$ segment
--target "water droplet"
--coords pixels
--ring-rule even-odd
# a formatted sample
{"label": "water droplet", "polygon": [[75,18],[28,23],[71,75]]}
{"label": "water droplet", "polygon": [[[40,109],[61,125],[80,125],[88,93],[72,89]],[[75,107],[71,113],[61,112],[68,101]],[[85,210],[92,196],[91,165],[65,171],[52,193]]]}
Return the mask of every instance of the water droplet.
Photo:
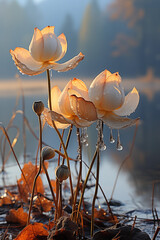
{"label": "water droplet", "polygon": [[88,136],[87,131],[87,127],[83,128],[81,130],[81,143],[85,145],[86,145],[86,142],[88,144],[87,140]]}
{"label": "water droplet", "polygon": [[120,134],[118,129],[117,143],[117,150],[119,151],[123,150],[123,146],[121,145],[120,138]]}
{"label": "water droplet", "polygon": [[101,151],[105,151],[107,147],[106,146],[103,141],[100,145],[99,143],[99,150]]}
{"label": "water droplet", "polygon": [[121,144],[117,144],[117,149],[118,151],[122,151],[123,150],[123,146]]}
{"label": "water droplet", "polygon": [[88,141],[87,141],[84,143],[85,147],[88,147],[89,143],[88,145]]}
{"label": "water droplet", "polygon": [[115,141],[115,139],[113,137],[112,128],[110,131],[110,143],[114,143]]}
{"label": "water droplet", "polygon": [[100,130],[101,129],[101,125],[99,120],[97,121],[96,130]]}

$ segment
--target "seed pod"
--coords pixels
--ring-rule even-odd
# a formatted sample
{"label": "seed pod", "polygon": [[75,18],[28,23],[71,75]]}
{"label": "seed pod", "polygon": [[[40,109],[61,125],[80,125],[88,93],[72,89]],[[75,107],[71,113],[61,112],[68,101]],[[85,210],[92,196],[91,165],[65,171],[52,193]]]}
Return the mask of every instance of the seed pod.
{"label": "seed pod", "polygon": [[41,116],[41,112],[42,113],[44,109],[44,105],[42,101],[37,101],[39,102],[34,102],[32,106],[33,111],[39,116],[40,114]]}
{"label": "seed pod", "polygon": [[42,156],[43,161],[44,160],[48,160],[54,158],[55,154],[55,153],[54,149],[48,146],[46,146],[42,148],[42,154],[41,152]]}
{"label": "seed pod", "polygon": [[70,172],[67,166],[65,165],[61,165],[59,166],[55,169],[55,173],[56,177],[59,181],[60,183],[64,180],[65,180],[69,177],[70,173]]}

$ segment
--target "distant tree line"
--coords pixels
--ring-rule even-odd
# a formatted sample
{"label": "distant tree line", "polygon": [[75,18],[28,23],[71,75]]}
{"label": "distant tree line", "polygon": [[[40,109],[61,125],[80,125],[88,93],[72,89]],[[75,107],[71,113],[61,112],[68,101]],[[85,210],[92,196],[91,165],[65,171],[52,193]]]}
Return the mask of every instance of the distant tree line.
{"label": "distant tree line", "polygon": [[[87,77],[93,77],[106,68],[110,69],[112,71],[118,71],[124,76],[130,77],[132,76],[145,75],[148,69],[152,69],[157,76],[160,76],[160,26],[159,28],[160,20],[160,0],[115,0],[108,6],[102,10],[99,7],[97,0],[92,0],[85,10],[81,24],[80,29],[75,29],[74,20],[71,15],[67,15],[64,19],[64,23],[59,30],[59,33],[64,32],[67,38],[68,44],[68,51],[65,57],[62,61],[64,61],[81,51],[85,54],[85,60],[79,65],[77,69],[72,71],[71,75],[76,72]],[[40,13],[38,5],[34,5],[32,0],[28,0],[26,6],[24,7],[18,4],[16,0],[9,1],[5,0],[0,0],[0,30],[1,34],[0,43],[0,51],[1,55],[0,66],[0,78],[14,77],[17,70],[13,64],[9,53],[9,49],[13,49],[18,46],[28,48],[33,32],[33,28],[36,26],[40,27],[44,25],[45,19],[45,14]]]}

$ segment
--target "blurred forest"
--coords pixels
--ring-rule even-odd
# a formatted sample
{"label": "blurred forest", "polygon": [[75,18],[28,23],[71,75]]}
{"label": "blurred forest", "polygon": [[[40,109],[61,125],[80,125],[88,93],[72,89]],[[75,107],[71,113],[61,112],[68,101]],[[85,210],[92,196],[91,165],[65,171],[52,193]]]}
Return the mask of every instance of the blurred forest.
{"label": "blurred forest", "polygon": [[[54,1],[50,0],[43,1],[36,5],[32,0],[28,0],[25,5],[21,5],[17,0],[0,0],[0,33],[1,31],[0,46],[1,59],[0,66],[0,78],[12,78],[16,74],[17,70],[12,61],[8,50],[18,47],[23,47],[28,49],[30,41],[32,37],[34,27],[38,27],[41,29],[47,25],[55,25],[55,33],[58,35],[63,32],[66,35],[68,43],[68,51],[62,62],[76,55],[81,51],[85,56],[84,62],[77,67],[82,76],[91,77],[95,76],[104,69],[107,68],[111,71],[119,71],[122,76],[129,77],[133,77],[145,75],[150,68],[156,76],[160,76],[160,13],[160,0],[113,0],[102,9],[99,6],[98,0],[92,0],[86,7],[79,27],[75,27],[75,20],[72,14],[66,12],[66,15],[59,13],[58,17],[63,17],[63,24],[56,24],[58,21],[55,16],[55,10]],[[48,9],[43,7],[48,5]]]}

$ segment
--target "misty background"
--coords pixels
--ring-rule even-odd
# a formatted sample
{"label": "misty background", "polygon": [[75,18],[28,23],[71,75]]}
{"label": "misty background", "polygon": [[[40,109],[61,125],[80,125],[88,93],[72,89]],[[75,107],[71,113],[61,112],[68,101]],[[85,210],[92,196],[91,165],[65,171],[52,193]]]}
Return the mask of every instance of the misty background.
{"label": "misty background", "polygon": [[85,55],[85,59],[79,65],[76,69],[67,73],[67,76],[79,75],[89,77],[94,77],[106,68],[113,72],[118,71],[122,76],[129,77],[134,77],[146,75],[148,71],[159,77],[160,75],[160,9],[160,0],[83,0],[79,1],[71,0],[65,1],[61,0],[57,1],[51,0],[0,0],[0,30],[1,34],[0,41],[0,78],[13,78],[17,72],[17,69],[12,62],[9,50],[18,47],[23,47],[28,49],[33,33],[35,27],[41,29],[49,25],[55,25],[55,33],[57,36],[63,32],[67,36],[68,48],[67,53],[61,62],[64,62],[77,54],[81,51]]}

